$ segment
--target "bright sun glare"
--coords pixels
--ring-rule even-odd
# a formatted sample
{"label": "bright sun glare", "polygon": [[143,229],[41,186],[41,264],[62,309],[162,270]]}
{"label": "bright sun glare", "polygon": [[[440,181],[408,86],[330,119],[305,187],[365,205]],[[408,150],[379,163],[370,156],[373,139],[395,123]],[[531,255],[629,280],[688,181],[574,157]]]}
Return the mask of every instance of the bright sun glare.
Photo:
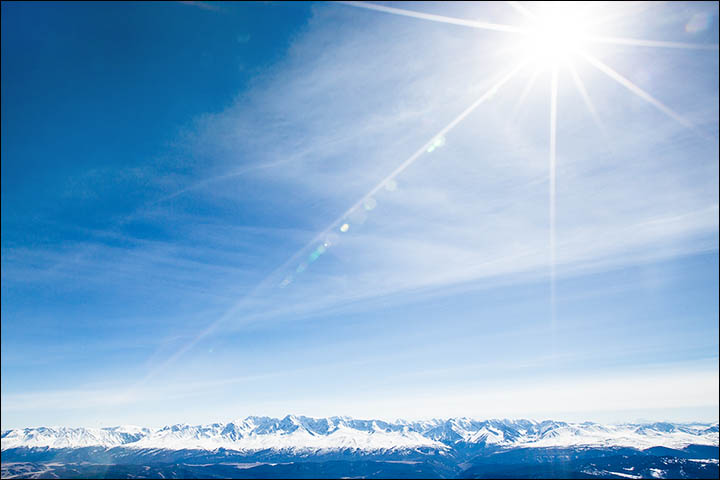
{"label": "bright sun glare", "polygon": [[588,26],[579,11],[564,2],[557,2],[557,5],[546,4],[542,11],[536,14],[526,13],[530,21],[522,48],[532,62],[543,68],[553,67],[570,61],[571,54],[581,49],[588,31]]}

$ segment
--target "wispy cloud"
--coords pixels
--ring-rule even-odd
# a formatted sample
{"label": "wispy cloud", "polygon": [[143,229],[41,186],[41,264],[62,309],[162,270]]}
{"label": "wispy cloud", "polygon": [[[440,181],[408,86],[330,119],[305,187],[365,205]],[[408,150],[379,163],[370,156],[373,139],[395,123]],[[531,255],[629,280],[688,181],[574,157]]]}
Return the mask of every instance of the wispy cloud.
{"label": "wispy cloud", "polygon": [[[384,378],[386,390],[382,401],[356,390],[328,392],[322,400],[313,397],[311,392],[296,385],[291,385],[294,401],[291,407],[286,402],[278,400],[263,402],[262,413],[281,416],[290,411],[313,416],[344,414],[360,418],[413,419],[459,416],[482,418],[540,418],[595,420],[609,417],[622,418],[628,411],[643,412],[656,420],[668,420],[667,412],[675,408],[681,416],[692,409],[703,409],[703,420],[712,420],[712,406],[717,403],[718,374],[705,362],[683,365],[665,365],[632,369],[620,375],[608,376],[602,373],[583,374],[581,378],[573,374],[542,374],[518,387],[499,379],[480,383],[467,377],[440,391],[419,390],[404,383],[395,388],[392,379]],[[3,412],[13,413],[33,411],[54,412],[58,410],[78,412],[74,425],[85,426],[97,423],[105,409],[126,411],[122,418],[123,422],[153,426],[169,423],[204,422],[234,419],[259,412],[261,408],[255,394],[240,402],[227,402],[228,392],[239,392],[262,388],[280,380],[287,382],[292,376],[336,370],[323,367],[309,369],[284,370],[278,372],[205,381],[147,386],[137,390],[110,388],[44,391],[33,393],[3,395]],[[169,400],[182,402],[189,407],[182,418],[159,412]],[[508,373],[529,368],[527,364],[518,363],[507,365],[492,362],[486,365]],[[344,361],[339,367],[350,368],[359,366]],[[413,396],[412,407],[406,402],[409,391]],[[207,414],[208,405],[213,405],[214,417]],[[545,358],[534,364],[548,363],[553,358]],[[147,412],[158,412],[160,417],[149,417]],[[139,404],[144,414],[133,413]],[[101,420],[100,425],[113,426]],[[3,425],[4,429],[17,426]]]}
{"label": "wispy cloud", "polygon": [[222,7],[215,2],[191,1],[179,1],[178,3],[199,8],[204,10],[215,11],[220,11]]}

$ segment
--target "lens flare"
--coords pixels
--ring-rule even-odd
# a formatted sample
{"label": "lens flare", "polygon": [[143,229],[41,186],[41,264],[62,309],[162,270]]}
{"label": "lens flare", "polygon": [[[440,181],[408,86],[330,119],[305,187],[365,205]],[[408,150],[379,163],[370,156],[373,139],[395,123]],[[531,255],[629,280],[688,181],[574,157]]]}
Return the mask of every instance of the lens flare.
{"label": "lens flare", "polygon": [[385,190],[388,191],[392,192],[396,190],[397,188],[397,182],[393,179],[389,179],[384,185]]}
{"label": "lens flare", "polygon": [[710,15],[706,13],[698,13],[693,15],[689,22],[686,24],[685,28],[686,32],[693,34],[698,33],[707,29],[710,23],[711,19]]}
{"label": "lens flare", "polygon": [[366,199],[365,199],[363,203],[364,208],[368,211],[372,210],[376,207],[377,203],[377,202],[374,198],[370,197]]}
{"label": "lens flare", "polygon": [[343,233],[346,233],[349,229],[350,228],[349,224],[345,223],[340,227],[340,231]]}
{"label": "lens flare", "polygon": [[436,138],[435,138],[431,144],[427,149],[427,152],[430,153],[434,151],[436,149],[445,145],[446,141],[446,140],[444,136],[440,136]]}

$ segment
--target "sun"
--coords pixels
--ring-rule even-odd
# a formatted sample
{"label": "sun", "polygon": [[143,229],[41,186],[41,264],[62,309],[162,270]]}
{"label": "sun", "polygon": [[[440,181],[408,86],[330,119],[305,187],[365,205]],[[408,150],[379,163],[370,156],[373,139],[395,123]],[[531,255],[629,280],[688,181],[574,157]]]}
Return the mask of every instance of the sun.
{"label": "sun", "polygon": [[527,12],[527,24],[522,35],[520,49],[527,60],[541,68],[552,68],[566,64],[572,60],[573,54],[581,51],[589,34],[590,26],[586,19],[587,15],[575,3],[567,2],[549,2],[541,5],[536,13]]}

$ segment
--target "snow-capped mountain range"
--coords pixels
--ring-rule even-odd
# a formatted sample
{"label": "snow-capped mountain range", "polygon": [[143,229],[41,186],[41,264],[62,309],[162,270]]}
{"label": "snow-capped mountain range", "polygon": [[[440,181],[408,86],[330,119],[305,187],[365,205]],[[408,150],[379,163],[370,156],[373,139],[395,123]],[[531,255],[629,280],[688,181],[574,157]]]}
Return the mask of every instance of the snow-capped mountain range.
{"label": "snow-capped mountain range", "polygon": [[376,452],[407,450],[449,451],[463,444],[467,445],[506,448],[537,447],[629,447],[639,449],[654,447],[683,448],[689,445],[719,446],[718,424],[687,424],[665,423],[606,425],[588,422],[570,423],[555,421],[509,420],[476,420],[464,418],[410,422],[404,421],[359,420],[346,417],[314,418],[289,415],[281,419],[265,417],[250,417],[232,422],[193,426],[184,424],[153,428],[126,426],[103,428],[38,427],[2,431],[1,450],[24,448],[70,449],[87,447],[177,450],[231,450],[240,452],[275,451],[319,453],[341,450]]}

